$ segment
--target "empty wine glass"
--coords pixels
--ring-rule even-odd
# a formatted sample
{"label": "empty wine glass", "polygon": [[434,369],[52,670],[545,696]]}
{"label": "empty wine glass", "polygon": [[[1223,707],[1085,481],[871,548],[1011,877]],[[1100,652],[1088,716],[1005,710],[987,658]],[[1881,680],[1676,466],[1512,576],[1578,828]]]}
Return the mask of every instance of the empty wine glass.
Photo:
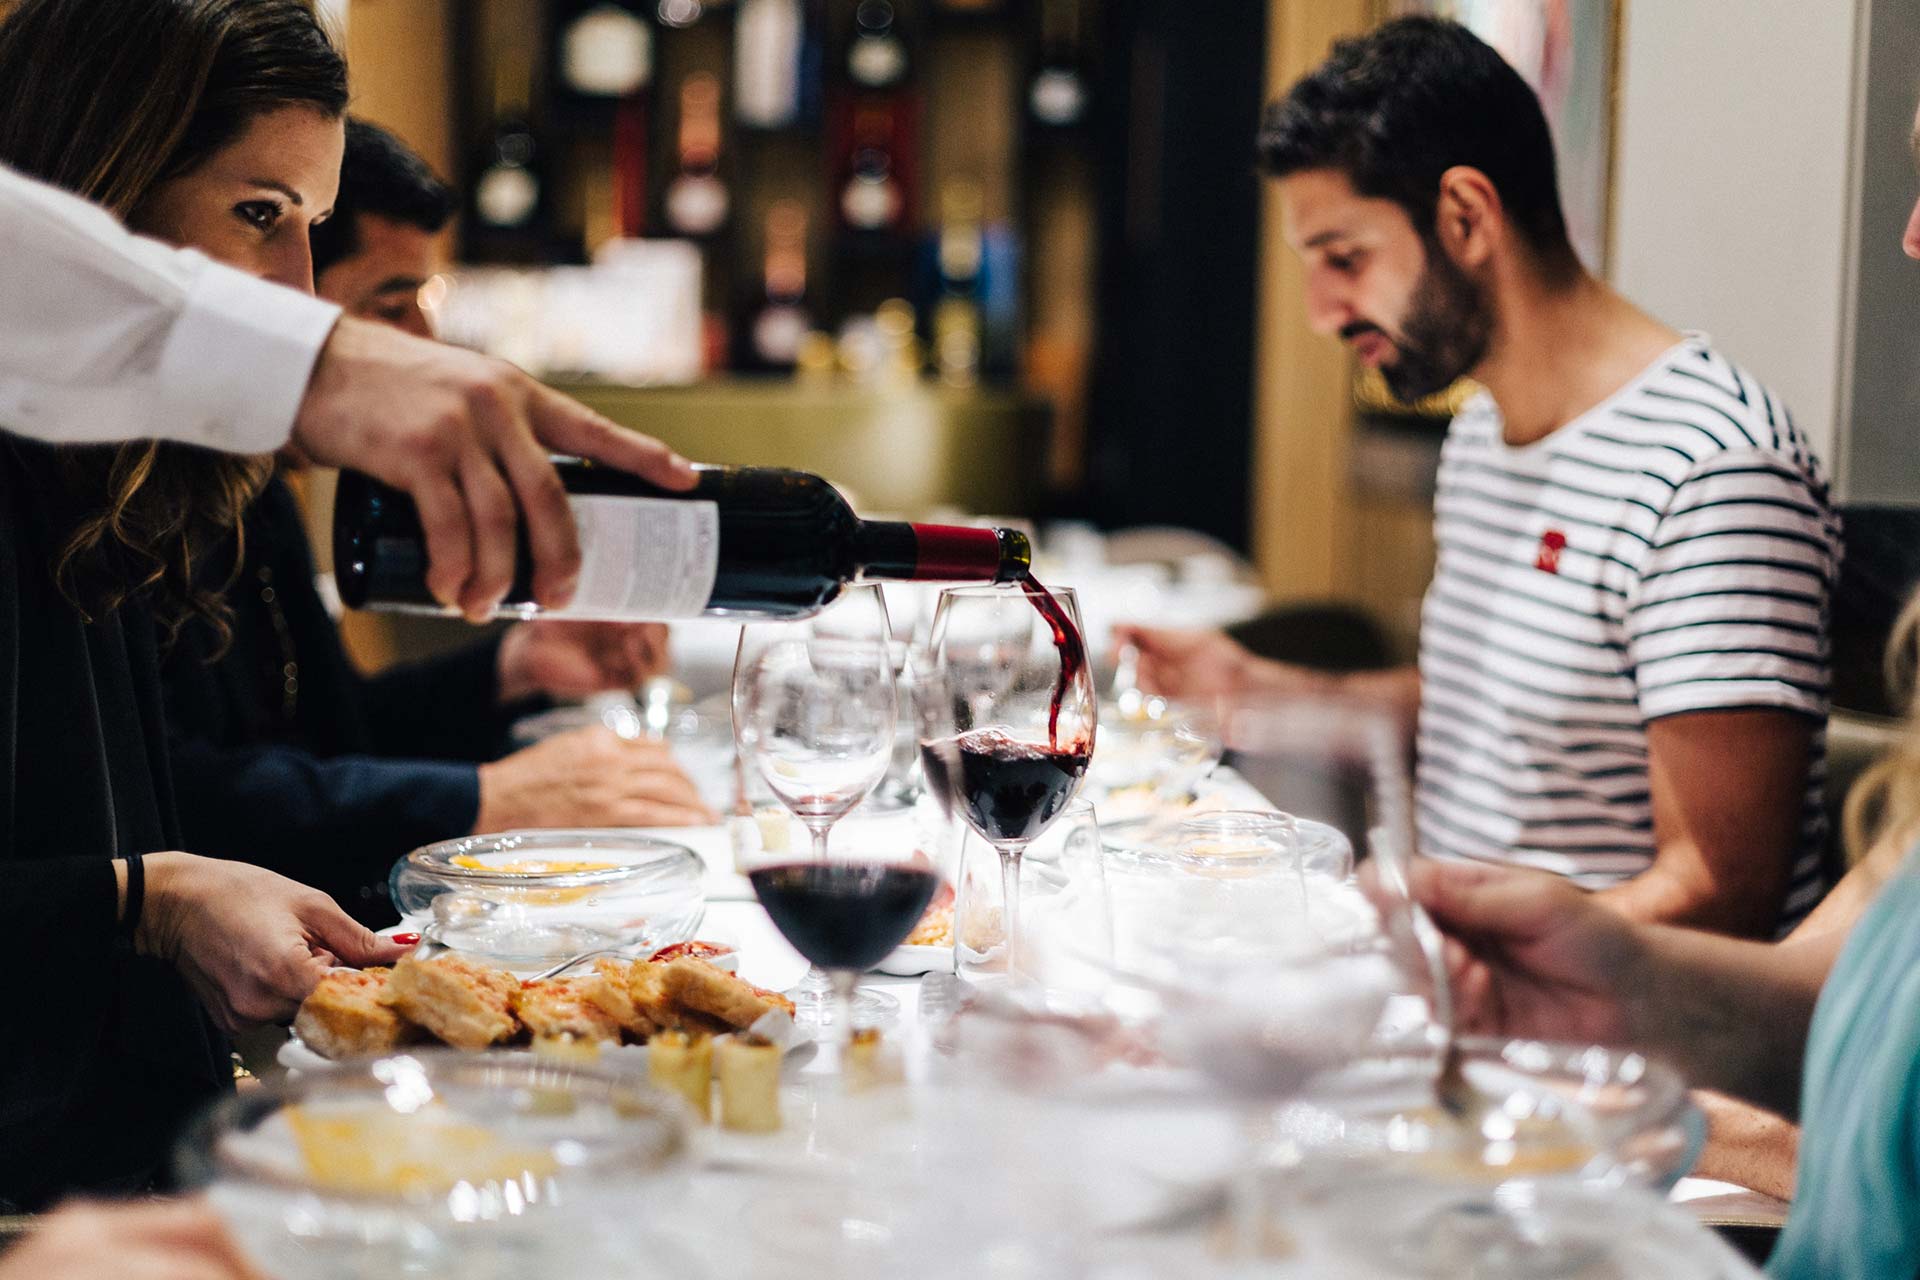
{"label": "empty wine glass", "polygon": [[[862,802],[884,776],[893,753],[897,706],[886,604],[877,584],[860,584],[846,588],[832,605],[808,622],[755,624],[743,628],[736,658],[732,697],[735,735],[739,756],[810,833],[812,861],[826,861],[832,825]],[[832,1022],[831,983],[816,965],[791,993],[798,1020],[817,1028]],[[880,1020],[898,1011],[897,1001],[881,993],[865,993],[852,1011],[864,1020]]]}
{"label": "empty wine glass", "polygon": [[949,588],[941,594],[929,647],[927,668],[916,684],[915,709],[927,784],[950,816],[959,818],[996,849],[1001,864],[1003,925],[1010,973],[1017,971],[1020,944],[1019,891],[1021,859],[1029,843],[1047,829],[1077,795],[1094,749],[1097,701],[1087,661],[1077,597],[1068,588],[1051,593],[1030,580],[1017,586]]}

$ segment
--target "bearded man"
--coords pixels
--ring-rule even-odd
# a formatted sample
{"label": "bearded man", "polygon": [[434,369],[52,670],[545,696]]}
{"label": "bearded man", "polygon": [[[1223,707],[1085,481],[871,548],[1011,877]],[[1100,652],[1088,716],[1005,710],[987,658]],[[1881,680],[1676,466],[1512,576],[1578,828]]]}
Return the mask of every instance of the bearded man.
{"label": "bearded man", "polygon": [[1259,143],[1265,169],[1276,180],[1288,244],[1305,261],[1307,310],[1315,330],[1339,337],[1403,399],[1417,399],[1468,376],[1482,387],[1449,426],[1436,490],[1437,569],[1423,608],[1418,668],[1336,677],[1258,659],[1218,633],[1133,629],[1120,634],[1140,647],[1143,685],[1179,697],[1267,690],[1328,692],[1389,702],[1417,722],[1417,781],[1421,850],[1435,856],[1533,865],[1567,875],[1628,916],[1769,937],[1801,918],[1822,895],[1824,726],[1828,705],[1828,602],[1838,563],[1838,528],[1819,463],[1776,396],[1696,334],[1682,334],[1642,311],[1583,269],[1567,239],[1549,130],[1535,94],[1497,53],[1457,23],[1409,17],[1344,43],[1268,110]]}

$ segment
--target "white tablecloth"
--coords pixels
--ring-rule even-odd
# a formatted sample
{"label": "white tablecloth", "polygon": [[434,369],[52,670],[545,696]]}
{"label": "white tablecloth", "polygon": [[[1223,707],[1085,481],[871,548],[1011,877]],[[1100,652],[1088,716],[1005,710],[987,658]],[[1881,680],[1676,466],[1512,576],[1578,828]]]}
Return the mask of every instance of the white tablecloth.
{"label": "white tablecloth", "polygon": [[[841,1089],[836,1056],[830,1049],[798,1054],[790,1067],[789,1126],[799,1128],[772,1140],[763,1165],[751,1138],[727,1135],[716,1138],[670,1217],[669,1235],[688,1253],[703,1258],[714,1276],[779,1273],[790,1277],[866,1274],[869,1258],[881,1256],[857,1239],[861,1232],[926,1232],[924,1258],[911,1233],[905,1246],[919,1273],[936,1276],[1052,1276],[1073,1273],[1101,1277],[1240,1275],[1217,1254],[1218,1227],[1181,1223],[1149,1230],[1079,1226],[1072,1258],[1026,1241],[1036,1254],[1002,1243],[995,1258],[963,1257],[967,1243],[1000,1219],[966,1222],[967,1206],[993,1198],[978,1171],[955,1165],[950,1182],[918,1165],[917,1173],[951,1199],[949,1213],[926,1215],[927,1183],[878,1188],[848,1173],[854,1161],[839,1161],[834,1146],[851,1141],[845,1120],[836,1139],[826,1118]],[[1616,1268],[1589,1269],[1582,1277],[1648,1280],[1663,1276],[1749,1280],[1759,1275],[1684,1208],[1647,1199],[1633,1246],[1641,1254]],[[807,962],[786,943],[757,903],[730,892],[731,871],[715,856],[715,893],[701,934],[739,947],[743,976],[776,990],[794,984]],[[1314,1243],[1311,1226],[1291,1233],[1291,1254],[1263,1263],[1263,1276],[1365,1280],[1370,1273],[1348,1258],[1330,1259]],[[903,1016],[888,1034],[920,1062],[928,1058],[918,1014],[920,980],[869,975],[864,982],[899,998]],[[1095,1174],[1094,1158],[1066,1148],[1054,1154],[1069,1177]],[[903,1133],[901,1116],[937,1085],[906,1085],[889,1130]],[[681,833],[681,839],[719,854],[725,833]],[[876,1159],[899,1161],[901,1140],[876,1135]],[[825,1236],[844,1231],[849,1239],[823,1244]],[[1157,1123],[1182,1126],[1200,1121],[1168,1119]],[[1169,1141],[1187,1132],[1174,1127]],[[1007,1107],[1028,1105],[1009,1097]]]}

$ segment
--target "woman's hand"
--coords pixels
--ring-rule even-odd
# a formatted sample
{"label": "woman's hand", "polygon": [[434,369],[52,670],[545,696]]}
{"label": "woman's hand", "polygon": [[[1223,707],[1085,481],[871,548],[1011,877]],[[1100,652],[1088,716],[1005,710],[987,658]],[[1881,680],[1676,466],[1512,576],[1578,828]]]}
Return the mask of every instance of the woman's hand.
{"label": "woman's hand", "polygon": [[175,964],[220,1027],[230,1033],[250,1024],[286,1021],[330,967],[393,963],[408,949],[381,939],[349,917],[327,894],[252,865],[165,851],[145,856],[146,897],[134,938],[137,951]]}
{"label": "woman's hand", "polygon": [[580,698],[606,690],[632,690],[668,668],[668,627],[659,623],[620,623],[558,619],[521,623],[508,630],[498,650],[499,698],[505,705],[539,693],[563,699]]}
{"label": "woman's hand", "polygon": [[1621,1044],[1634,1039],[1636,1002],[1645,998],[1645,951],[1635,926],[1562,877],[1543,872],[1420,859],[1411,867],[1411,891],[1447,936],[1456,1013],[1465,1029],[1503,1035]]}
{"label": "woman's hand", "polygon": [[43,1219],[24,1240],[0,1257],[0,1280],[266,1280],[244,1255],[215,1213],[201,1200],[181,1202],[107,1206],[82,1204],[67,1206]]}

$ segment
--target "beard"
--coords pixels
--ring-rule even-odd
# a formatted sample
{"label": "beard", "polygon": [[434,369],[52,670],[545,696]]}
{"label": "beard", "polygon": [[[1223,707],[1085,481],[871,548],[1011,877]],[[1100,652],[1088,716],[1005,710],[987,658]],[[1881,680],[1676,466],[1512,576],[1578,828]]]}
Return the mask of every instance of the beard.
{"label": "beard", "polygon": [[1401,401],[1410,403],[1441,391],[1469,373],[1484,359],[1493,331],[1493,315],[1482,288],[1457,266],[1438,243],[1429,236],[1425,248],[1426,263],[1398,335],[1391,338],[1396,358],[1381,364],[1380,371],[1389,389]]}

